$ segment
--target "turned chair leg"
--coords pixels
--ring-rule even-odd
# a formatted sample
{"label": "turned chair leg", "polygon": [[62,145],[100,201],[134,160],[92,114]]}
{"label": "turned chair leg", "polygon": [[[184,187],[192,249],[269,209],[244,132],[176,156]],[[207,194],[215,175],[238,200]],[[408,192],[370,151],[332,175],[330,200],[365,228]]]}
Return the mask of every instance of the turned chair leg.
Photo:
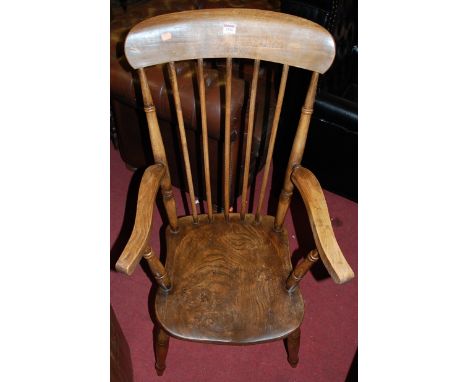
{"label": "turned chair leg", "polygon": [[157,327],[155,330],[156,355],[156,361],[155,366],[157,375],[162,376],[166,367],[166,363],[165,363],[169,345],[169,336],[161,327]]}
{"label": "turned chair leg", "polygon": [[290,365],[294,368],[297,366],[299,359],[298,355],[299,351],[300,343],[300,328],[298,328],[288,336],[286,341],[287,343],[288,361]]}

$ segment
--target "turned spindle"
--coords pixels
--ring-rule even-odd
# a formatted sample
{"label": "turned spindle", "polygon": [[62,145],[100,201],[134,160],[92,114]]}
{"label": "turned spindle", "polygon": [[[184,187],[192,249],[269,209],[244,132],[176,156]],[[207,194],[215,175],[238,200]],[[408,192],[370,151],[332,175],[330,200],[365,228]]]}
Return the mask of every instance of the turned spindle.
{"label": "turned spindle", "polygon": [[275,231],[280,232],[282,228],[287,211],[289,207],[294,186],[291,180],[291,175],[294,167],[300,164],[301,162],[304,151],[311,118],[313,112],[313,108],[317,87],[319,74],[317,72],[313,72],[310,82],[309,88],[302,108],[301,115],[296,132],[290,156],[287,167],[282,191],[278,205],[275,220]]}
{"label": "turned spindle", "polygon": [[300,281],[304,276],[310,269],[315,262],[319,259],[319,255],[316,249],[308,253],[306,259],[297,265],[291,273],[286,282],[286,288],[288,292],[292,292],[297,286]]}
{"label": "turned spindle", "polygon": [[223,182],[224,204],[224,212],[225,220],[229,222],[230,202],[230,189],[231,185],[230,172],[230,162],[231,154],[230,150],[231,140],[231,104],[232,82],[232,57],[226,57],[226,73],[225,96],[225,120],[224,143],[224,163]]}
{"label": "turned spindle", "polygon": [[160,287],[166,291],[169,291],[172,287],[170,278],[166,270],[160,261],[155,256],[153,251],[150,247],[147,252],[143,256],[146,260],[156,281]]}
{"label": "turned spindle", "polygon": [[156,346],[156,359],[155,368],[158,376],[162,376],[166,368],[166,359],[168,351],[170,337],[168,335],[162,328],[156,328],[156,336],[155,340]]}
{"label": "turned spindle", "polygon": [[169,171],[167,167],[167,160],[164,146],[161,135],[155,107],[153,101],[146,74],[142,67],[138,71],[144,104],[144,109],[146,114],[152,150],[155,162],[163,164],[166,168],[166,170],[160,186],[164,196],[163,203],[168,217],[172,232],[178,232],[178,221],[175,200],[172,194],[172,186]]}

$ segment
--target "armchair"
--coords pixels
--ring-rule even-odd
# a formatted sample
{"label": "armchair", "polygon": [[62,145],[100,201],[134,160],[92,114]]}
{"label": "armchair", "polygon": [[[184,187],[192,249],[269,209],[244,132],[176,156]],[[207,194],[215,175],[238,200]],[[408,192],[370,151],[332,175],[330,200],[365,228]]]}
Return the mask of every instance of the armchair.
{"label": "armchair", "polygon": [[[354,274],[340,250],[333,233],[327,208],[320,185],[311,172],[300,166],[313,108],[319,74],[325,72],[334,60],[334,43],[330,34],[317,24],[297,17],[273,12],[247,9],[217,9],[180,12],[151,18],[136,25],[129,33],[124,47],[128,62],[138,72],[155,163],[145,171],[140,187],[135,223],[130,239],[116,265],[117,270],[130,275],[143,257],[147,260],[159,288],[156,295],[155,311],[159,326],[156,337],[156,369],[159,376],[164,372],[170,337],[202,342],[229,344],[253,344],[286,338],[289,364],[297,366],[300,338],[300,327],[304,313],[304,305],[298,283],[314,262],[321,258],[334,281],[341,284],[352,279]],[[190,198],[191,215],[177,217],[165,151],[146,74],[146,67],[167,63],[176,109],[183,160]],[[263,214],[263,203],[290,65],[313,71],[291,151],[276,214],[272,216]],[[261,60],[282,64],[283,69],[269,138],[264,175],[255,211],[248,212],[248,177],[255,117],[255,104]],[[219,213],[212,205],[206,114],[205,82],[203,58],[226,58],[226,73],[224,129],[223,195],[224,209]],[[253,59],[254,64],[245,147],[240,210],[230,213],[231,156],[229,139],[231,124],[231,93],[233,58]],[[191,167],[174,61],[195,60],[200,101],[200,112],[203,142],[203,171],[207,202],[206,211],[199,210],[195,202]],[[289,250],[288,235],[283,225],[294,188],[298,188],[306,207],[316,246],[302,263],[292,269]],[[149,245],[155,196],[160,188],[169,223],[166,230],[167,254],[164,266],[155,256],[155,252]]]}

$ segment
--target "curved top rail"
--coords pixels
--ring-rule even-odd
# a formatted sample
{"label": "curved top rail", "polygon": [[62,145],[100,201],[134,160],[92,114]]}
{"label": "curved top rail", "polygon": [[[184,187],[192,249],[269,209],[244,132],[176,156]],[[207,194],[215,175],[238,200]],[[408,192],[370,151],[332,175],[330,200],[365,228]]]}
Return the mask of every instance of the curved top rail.
{"label": "curved top rail", "polygon": [[135,69],[168,62],[202,58],[223,58],[228,57],[257,59],[280,63],[315,71],[321,74],[327,71],[333,61],[335,54],[335,43],[329,32],[318,24],[302,18],[277,12],[249,9],[209,9],[185,11],[157,16],[143,21],[133,27],[126,38],[125,53],[129,63]]}

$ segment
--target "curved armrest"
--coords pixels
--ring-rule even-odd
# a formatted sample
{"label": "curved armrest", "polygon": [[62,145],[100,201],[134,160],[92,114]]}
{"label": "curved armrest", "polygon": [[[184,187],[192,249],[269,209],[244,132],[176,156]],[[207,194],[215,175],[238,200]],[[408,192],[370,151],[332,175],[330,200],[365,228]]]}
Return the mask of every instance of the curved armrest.
{"label": "curved armrest", "polygon": [[156,164],[147,168],[144,173],[139,189],[137,207],[135,222],[130,238],[119,259],[116,264],[116,269],[120,272],[131,275],[135,269],[142,257],[148,250],[148,246],[151,230],[155,197],[159,188],[161,179],[165,172],[165,167],[161,164]]}
{"label": "curved armrest", "polygon": [[305,204],[309,218],[315,242],[321,258],[326,268],[335,282],[341,284],[351,280],[354,276],[353,272],[342,253],[336,240],[331,223],[327,206],[320,184],[312,172],[305,168],[298,166],[293,171],[291,177],[292,181],[299,191]]}

